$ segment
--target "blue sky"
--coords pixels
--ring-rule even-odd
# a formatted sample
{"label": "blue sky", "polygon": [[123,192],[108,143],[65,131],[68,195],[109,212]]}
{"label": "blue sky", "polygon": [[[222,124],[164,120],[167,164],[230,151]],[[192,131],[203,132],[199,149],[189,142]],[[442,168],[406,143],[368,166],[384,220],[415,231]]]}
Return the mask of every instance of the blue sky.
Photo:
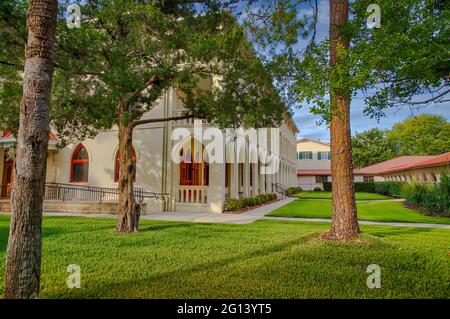
{"label": "blue sky", "polygon": [[[376,127],[383,129],[390,129],[394,124],[414,115],[426,113],[431,114],[438,114],[450,121],[450,102],[432,105],[422,109],[413,112],[408,108],[386,110],[386,116],[381,118],[379,122],[363,114],[364,104],[363,99],[352,99],[351,106],[351,128],[352,134]],[[310,114],[308,105],[304,105],[301,109],[294,110],[294,120],[300,130],[299,137],[309,137],[325,141],[329,141],[329,131],[326,125],[317,125],[316,123],[321,117]],[[329,13],[329,2],[326,0],[321,0],[319,3],[317,31],[317,41],[323,40],[328,35]],[[307,5],[303,5],[301,10],[299,11],[299,15],[312,15],[312,9]],[[307,40],[302,40],[298,43],[300,49],[307,44]]]}

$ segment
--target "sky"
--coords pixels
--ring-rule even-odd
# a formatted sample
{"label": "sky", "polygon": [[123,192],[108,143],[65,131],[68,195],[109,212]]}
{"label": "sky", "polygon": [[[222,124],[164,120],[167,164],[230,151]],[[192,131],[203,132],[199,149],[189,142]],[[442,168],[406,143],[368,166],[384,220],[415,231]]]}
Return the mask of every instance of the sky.
{"label": "sky", "polygon": [[[376,127],[382,129],[390,129],[394,124],[414,115],[427,113],[441,115],[450,121],[450,102],[431,105],[425,108],[413,112],[408,108],[386,110],[386,116],[381,118],[379,122],[363,114],[364,102],[360,97],[351,101],[351,129],[352,135]],[[294,120],[300,131],[297,137],[308,137],[329,142],[329,131],[326,125],[317,125],[317,121],[320,121],[320,116],[310,114],[308,105],[304,105],[301,109],[294,110]],[[329,4],[328,0],[320,0],[318,6],[317,40],[320,41],[327,37],[329,26]],[[306,5],[299,11],[299,15],[312,15],[313,10]],[[301,40],[299,43],[299,48],[305,47],[307,40]]]}

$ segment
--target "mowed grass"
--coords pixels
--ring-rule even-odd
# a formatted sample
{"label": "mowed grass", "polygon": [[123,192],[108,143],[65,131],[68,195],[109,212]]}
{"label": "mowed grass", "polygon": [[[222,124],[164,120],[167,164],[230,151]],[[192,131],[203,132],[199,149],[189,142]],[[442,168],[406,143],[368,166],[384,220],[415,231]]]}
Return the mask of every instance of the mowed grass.
{"label": "mowed grass", "polygon": [[[331,199],[332,197],[332,193],[323,191],[318,192],[310,191],[305,191],[297,194],[293,195],[293,197],[297,197],[303,199]],[[355,192],[355,199],[358,200],[379,200],[392,199],[391,197],[374,193],[359,192]]]}
{"label": "mowed grass", "polygon": [[[446,224],[450,224],[450,218],[446,217],[438,217],[428,216],[413,210],[404,207],[402,202],[389,201],[387,202],[374,202],[357,202],[358,218],[361,220],[387,222],[400,222],[423,223]],[[331,218],[332,212],[332,202],[320,200],[295,200],[286,205],[275,210],[267,215],[269,216],[307,218]]]}
{"label": "mowed grass", "polygon": [[[329,224],[263,220],[246,225],[207,224],[154,221],[141,221],[140,233],[128,235],[114,233],[115,219],[69,217],[44,217],[41,298],[324,298],[449,298],[450,262],[449,250],[450,230],[440,229],[407,228],[380,226],[362,226],[363,234],[359,240],[350,242],[332,242],[319,240],[317,236],[329,228]],[[4,264],[9,216],[0,215],[0,295],[3,294]],[[66,285],[67,274],[66,267],[70,264],[78,264],[81,268],[81,289],[68,289]],[[381,268],[381,289],[369,289],[366,284],[367,276],[366,269],[369,264],[378,264]]]}

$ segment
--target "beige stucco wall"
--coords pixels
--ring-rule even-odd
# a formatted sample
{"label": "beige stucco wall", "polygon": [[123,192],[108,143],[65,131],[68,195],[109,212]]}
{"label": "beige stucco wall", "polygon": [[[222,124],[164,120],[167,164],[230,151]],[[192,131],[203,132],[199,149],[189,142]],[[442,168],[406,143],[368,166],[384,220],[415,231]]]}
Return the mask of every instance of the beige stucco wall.
{"label": "beige stucco wall", "polygon": [[440,180],[440,176],[445,172],[450,172],[450,165],[439,165],[441,166],[427,167],[414,169],[397,172],[392,173],[383,175],[384,180],[396,181],[417,182],[421,182],[432,183],[436,182]]}
{"label": "beige stucco wall", "polygon": [[[209,164],[208,202],[200,204],[175,204],[175,191],[179,183],[179,166],[171,161],[171,151],[174,143],[171,139],[171,132],[177,127],[183,126],[191,129],[193,124],[183,120],[177,121],[163,122],[141,125],[134,129],[133,138],[133,144],[136,152],[137,166],[135,187],[143,189],[148,192],[169,193],[169,198],[165,201],[158,199],[146,200],[147,212],[164,210],[173,211],[200,211],[216,213],[221,213],[226,194],[225,181],[225,163]],[[89,155],[89,169],[88,182],[78,184],[92,186],[116,188],[118,183],[114,181],[115,173],[115,160],[118,148],[118,131],[116,127],[106,131],[101,132],[94,138],[77,142],[55,151],[49,151],[47,163],[47,172],[46,181],[51,182],[75,184],[70,182],[71,166],[71,161],[74,149],[82,142]],[[278,173],[264,177],[267,181],[267,192],[271,191],[271,182],[281,183],[287,187],[296,186],[296,129],[289,123],[283,122],[280,128],[280,168]],[[155,105],[153,109],[145,114],[142,118],[161,118],[180,115],[183,110],[182,101],[172,88]],[[259,187],[262,177],[256,178],[253,173],[254,180]],[[3,164],[3,150],[0,150],[0,163]],[[257,192],[256,188],[251,188],[252,193]]]}
{"label": "beige stucco wall", "polygon": [[323,159],[319,160],[317,158],[317,152],[329,152],[331,148],[327,145],[309,140],[304,140],[306,141],[301,141],[297,142],[297,152],[301,152],[306,151],[313,152],[313,159],[298,159],[296,162],[297,169],[330,169],[331,165],[331,161],[327,159]]}

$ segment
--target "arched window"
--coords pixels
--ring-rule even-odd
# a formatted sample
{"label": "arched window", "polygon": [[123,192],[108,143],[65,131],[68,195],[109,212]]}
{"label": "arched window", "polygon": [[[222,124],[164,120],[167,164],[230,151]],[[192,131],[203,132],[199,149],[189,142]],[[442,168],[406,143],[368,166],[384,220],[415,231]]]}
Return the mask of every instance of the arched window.
{"label": "arched window", "polygon": [[[117,151],[115,159],[115,174],[114,181],[117,182],[119,181],[119,162],[120,156],[119,151]],[[132,153],[132,160],[135,164],[136,162],[136,154],[133,146]],[[135,182],[136,178],[136,170],[134,170],[134,174],[133,179]]]}
{"label": "arched window", "polygon": [[79,144],[75,149],[72,156],[71,163],[71,175],[70,182],[88,182],[89,168],[89,157],[86,149],[83,144]]}

